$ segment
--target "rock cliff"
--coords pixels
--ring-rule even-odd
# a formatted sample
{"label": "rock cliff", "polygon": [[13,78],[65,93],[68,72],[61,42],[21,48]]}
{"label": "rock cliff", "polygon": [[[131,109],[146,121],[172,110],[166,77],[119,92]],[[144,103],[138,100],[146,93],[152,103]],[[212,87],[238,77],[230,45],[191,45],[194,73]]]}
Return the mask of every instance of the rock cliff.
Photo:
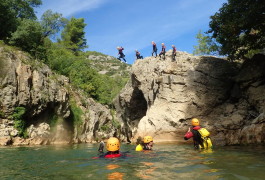
{"label": "rock cliff", "polygon": [[149,135],[153,136],[156,142],[167,141],[174,141],[183,142],[183,136],[190,125],[191,118],[196,117],[201,119],[201,124],[210,130],[212,138],[215,144],[227,145],[236,144],[264,144],[265,142],[265,80],[265,60],[263,55],[258,55],[246,62],[240,67],[235,63],[231,63],[224,59],[213,57],[193,56],[184,52],[177,52],[176,62],[171,60],[171,51],[168,51],[165,59],[161,59],[153,57],[148,57],[142,60],[138,60],[132,65],[131,80],[115,100],[115,104],[119,118],[123,121],[122,128],[122,132],[126,137],[128,141],[134,140],[141,136]]}
{"label": "rock cliff", "polygon": [[[120,123],[115,121],[114,114],[106,107],[83,95],[81,91],[72,88],[68,78],[54,73],[45,65],[39,61],[33,60],[22,52],[6,46],[0,47],[0,112],[0,145],[6,145],[10,144],[17,145],[40,144],[53,144],[87,142],[91,142],[101,137],[107,137],[112,135],[116,132],[115,125]],[[26,139],[19,137],[20,131],[17,127],[24,127],[23,132]],[[22,119],[16,119],[17,115],[23,111],[26,110],[18,117]],[[20,112],[16,112],[17,108],[20,108]],[[106,127],[105,129],[100,126]]]}

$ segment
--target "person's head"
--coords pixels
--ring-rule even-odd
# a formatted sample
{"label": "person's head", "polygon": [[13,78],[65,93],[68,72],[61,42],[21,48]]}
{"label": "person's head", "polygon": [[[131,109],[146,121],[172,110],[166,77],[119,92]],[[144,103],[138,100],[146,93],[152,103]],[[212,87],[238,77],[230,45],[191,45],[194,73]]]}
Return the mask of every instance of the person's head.
{"label": "person's head", "polygon": [[112,137],[108,139],[106,147],[107,151],[112,151],[110,152],[118,151],[120,148],[120,143],[118,139],[114,137]]}
{"label": "person's head", "polygon": [[155,44],[155,42],[153,41],[150,43]]}
{"label": "person's head", "polygon": [[151,150],[153,145],[153,138],[150,136],[145,136],[143,139],[144,145],[146,148]]}
{"label": "person's head", "polygon": [[162,44],[163,47],[164,45],[164,43],[160,43]]}
{"label": "person's head", "polygon": [[176,45],[172,45],[172,48],[176,47],[174,46]]}
{"label": "person's head", "polygon": [[191,122],[192,126],[199,126],[200,124],[199,119],[195,118],[192,118]]}
{"label": "person's head", "polygon": [[118,51],[120,48],[118,45],[117,47]]}
{"label": "person's head", "polygon": [[138,52],[137,48],[135,51],[136,52]]}
{"label": "person's head", "polygon": [[147,143],[153,142],[153,138],[150,136],[145,136],[143,139],[144,144],[149,144]]}

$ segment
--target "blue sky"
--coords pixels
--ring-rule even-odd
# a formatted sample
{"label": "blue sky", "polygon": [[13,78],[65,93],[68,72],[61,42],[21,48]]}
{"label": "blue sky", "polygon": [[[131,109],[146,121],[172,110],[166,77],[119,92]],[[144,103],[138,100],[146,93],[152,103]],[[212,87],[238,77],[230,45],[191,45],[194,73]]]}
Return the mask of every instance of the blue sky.
{"label": "blue sky", "polygon": [[227,2],[227,0],[43,0],[43,5],[36,9],[39,18],[46,10],[50,9],[54,12],[58,12],[67,18],[75,17],[76,18],[84,18],[87,25],[85,29],[87,42],[89,48],[86,50],[101,52],[108,55],[117,56],[116,46],[123,46],[128,63],[132,64],[135,59],[135,54],[134,50],[138,49],[144,57],[151,55],[152,48],[151,41],[155,41],[160,52],[162,41],[167,46],[167,50],[171,49],[171,45],[174,44],[178,50],[193,53],[193,45],[197,44],[195,37],[199,30],[208,31],[209,17],[219,10],[223,3]]}

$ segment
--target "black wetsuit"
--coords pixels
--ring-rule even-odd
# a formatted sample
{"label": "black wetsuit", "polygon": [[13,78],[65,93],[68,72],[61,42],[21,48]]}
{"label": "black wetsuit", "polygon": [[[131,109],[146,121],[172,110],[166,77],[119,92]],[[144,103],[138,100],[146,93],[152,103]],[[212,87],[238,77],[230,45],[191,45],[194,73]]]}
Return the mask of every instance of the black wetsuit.
{"label": "black wetsuit", "polygon": [[157,58],[157,48],[155,42],[153,45],[152,57],[153,56],[154,52]]}
{"label": "black wetsuit", "polygon": [[191,131],[193,134],[194,148],[198,149],[199,147],[200,144],[202,148],[203,146],[203,139],[202,139],[200,134],[198,130],[196,130],[192,129]]}
{"label": "black wetsuit", "polygon": [[166,47],[164,44],[162,47],[162,50],[159,55],[160,59],[162,54],[163,56],[164,54],[164,58],[165,60]]}
{"label": "black wetsuit", "polygon": [[140,55],[140,52],[137,51],[136,54],[136,59],[143,59],[143,56]]}

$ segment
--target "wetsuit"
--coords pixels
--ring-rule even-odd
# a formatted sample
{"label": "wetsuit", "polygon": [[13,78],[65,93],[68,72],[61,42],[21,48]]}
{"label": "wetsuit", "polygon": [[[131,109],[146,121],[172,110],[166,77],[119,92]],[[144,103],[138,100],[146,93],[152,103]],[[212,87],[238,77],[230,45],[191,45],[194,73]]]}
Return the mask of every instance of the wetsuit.
{"label": "wetsuit", "polygon": [[192,136],[193,138],[194,144],[194,148],[198,149],[200,144],[202,148],[203,146],[203,139],[201,137],[200,133],[197,131],[202,127],[198,126],[193,126],[191,130],[192,131],[187,132],[184,137],[185,140],[187,140],[191,138]]}
{"label": "wetsuit", "polygon": [[105,144],[102,140],[99,145],[98,151],[101,152],[103,152],[105,145]]}
{"label": "wetsuit", "polygon": [[157,48],[155,43],[153,43],[153,47],[152,56],[153,56],[154,52],[157,58]]}
{"label": "wetsuit", "polygon": [[139,51],[136,51],[136,59],[143,59],[143,56],[141,56]]}
{"label": "wetsuit", "polygon": [[175,61],[176,53],[176,47],[173,47],[172,56],[172,61]]}
{"label": "wetsuit", "polygon": [[152,144],[151,146],[147,146],[150,144],[148,143],[147,143],[143,145],[143,150],[152,150]]}
{"label": "wetsuit", "polygon": [[124,57],[125,57],[125,56],[123,52],[124,48],[122,47],[118,49],[119,53],[118,52],[119,56],[117,59],[119,59],[121,62],[121,57],[125,63],[126,61]]}
{"label": "wetsuit", "polygon": [[165,60],[166,47],[165,45],[162,45],[162,49],[159,55],[160,59],[162,54],[163,56],[164,54],[164,58]]}

